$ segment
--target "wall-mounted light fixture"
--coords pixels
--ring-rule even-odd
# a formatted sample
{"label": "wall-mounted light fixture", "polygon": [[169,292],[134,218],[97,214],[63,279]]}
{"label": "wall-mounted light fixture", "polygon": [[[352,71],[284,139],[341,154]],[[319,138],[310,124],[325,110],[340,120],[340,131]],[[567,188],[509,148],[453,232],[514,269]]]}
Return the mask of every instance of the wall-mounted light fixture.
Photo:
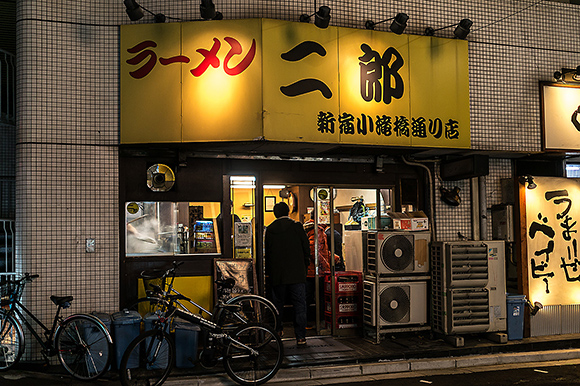
{"label": "wall-mounted light fixture", "polygon": [[555,71],[553,76],[556,81],[565,83],[568,82],[580,82],[580,66],[579,66],[574,69],[562,68],[561,71]]}
{"label": "wall-mounted light fixture", "polygon": [[525,175],[527,176],[523,176],[519,177],[519,182],[523,185],[525,186],[527,182],[527,188],[530,189],[535,189],[537,186],[534,181],[532,176],[530,175]]}
{"label": "wall-mounted light fixture", "polygon": [[[126,7],[126,11],[131,21],[137,21],[143,18],[144,15],[143,10],[154,16],[154,21],[157,23],[164,23],[168,19],[172,19],[181,20],[177,18],[168,17],[161,13],[156,14],[152,12],[136,2],[135,0],[122,0]],[[223,20],[223,14],[215,11],[215,6],[211,0],[201,0],[200,7],[200,15],[203,20]]]}
{"label": "wall-mounted light fixture", "polygon": [[440,187],[441,199],[441,200],[448,205],[453,206],[459,206],[461,202],[461,198],[459,194],[459,193],[461,189],[457,186],[450,190],[447,189],[442,186]]}
{"label": "wall-mounted light fixture", "polygon": [[537,301],[533,303],[529,300],[527,300],[527,304],[530,309],[531,315],[531,316],[535,316],[539,310],[543,309],[543,304]]}
{"label": "wall-mounted light fixture", "polygon": [[456,26],[454,33],[455,37],[459,39],[465,39],[470,32],[470,29],[473,23],[471,20],[466,18],[467,19],[463,19],[458,23],[436,29],[430,28],[432,27],[427,27],[424,34],[427,36],[433,36],[435,32],[444,29],[451,27]]}
{"label": "wall-mounted light fixture", "polygon": [[374,21],[368,20],[365,23],[365,28],[370,30],[374,30],[375,26],[378,24],[392,20],[393,20],[389,28],[393,32],[398,35],[402,34],[407,26],[407,21],[409,18],[406,13],[398,13],[395,17],[389,18],[375,23]]}
{"label": "wall-mounted light fixture", "polygon": [[155,14],[147,9],[138,4],[135,0],[123,0],[126,7],[126,11],[131,21],[137,21],[141,19],[144,15],[143,10],[154,16],[154,21],[157,23],[164,23],[166,20],[166,15],[159,13]]}
{"label": "wall-mounted light fixture", "polygon": [[215,10],[215,6],[212,0],[201,0],[200,9],[200,14],[203,20],[221,20],[223,19],[223,15],[222,13]]}
{"label": "wall-mounted light fixture", "polygon": [[323,29],[328,27],[330,19],[330,13],[331,9],[327,6],[321,6],[318,11],[310,15],[306,14],[302,14],[300,17],[300,22],[309,22],[311,17],[315,15],[314,23],[316,26]]}

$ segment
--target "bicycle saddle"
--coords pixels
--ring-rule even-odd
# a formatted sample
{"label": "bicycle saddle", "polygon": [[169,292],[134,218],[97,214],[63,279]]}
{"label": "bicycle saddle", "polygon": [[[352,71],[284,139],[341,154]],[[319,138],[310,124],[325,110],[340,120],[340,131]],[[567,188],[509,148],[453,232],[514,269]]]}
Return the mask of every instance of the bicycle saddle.
{"label": "bicycle saddle", "polygon": [[73,296],[66,296],[60,297],[53,295],[50,298],[53,303],[58,306],[63,306],[67,304],[65,303],[69,303],[72,302],[73,298]]}

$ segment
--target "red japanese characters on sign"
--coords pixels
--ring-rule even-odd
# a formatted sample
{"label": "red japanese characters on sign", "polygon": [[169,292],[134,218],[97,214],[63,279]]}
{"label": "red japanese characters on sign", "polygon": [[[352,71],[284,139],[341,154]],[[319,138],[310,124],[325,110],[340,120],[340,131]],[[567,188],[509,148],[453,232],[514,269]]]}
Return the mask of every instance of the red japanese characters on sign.
{"label": "red japanese characters on sign", "polygon": [[[126,61],[127,64],[140,67],[133,71],[129,72],[130,76],[136,79],[141,79],[147,76],[153,69],[157,63],[157,55],[152,48],[157,48],[157,43],[151,40],[145,40],[128,49],[127,52],[136,55]],[[253,61],[256,53],[256,42],[253,38],[251,46],[246,54],[243,58],[237,65],[230,67],[230,62],[234,56],[243,54],[243,48],[239,41],[232,37],[225,37],[224,40],[229,44],[230,48],[223,61],[223,69],[226,74],[232,76],[238,75],[245,71]],[[201,63],[196,67],[190,70],[191,74],[196,77],[202,76],[211,65],[214,68],[219,68],[220,64],[220,60],[217,56],[222,44],[218,38],[213,38],[213,46],[208,50],[201,47],[195,51],[203,56]],[[166,58],[160,56],[159,63],[164,66],[176,63],[190,63],[190,58],[183,55],[178,55]]]}

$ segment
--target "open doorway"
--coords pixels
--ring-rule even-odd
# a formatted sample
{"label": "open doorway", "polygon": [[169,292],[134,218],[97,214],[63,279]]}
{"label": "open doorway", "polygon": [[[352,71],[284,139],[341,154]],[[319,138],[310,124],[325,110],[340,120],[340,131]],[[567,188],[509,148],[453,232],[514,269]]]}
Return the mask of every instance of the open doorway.
{"label": "open doorway", "polygon": [[[308,317],[307,336],[332,335],[354,335],[362,332],[362,275],[364,268],[366,245],[366,235],[371,221],[371,229],[386,226],[387,212],[393,211],[394,187],[388,186],[377,188],[358,186],[340,187],[282,183],[274,185],[263,185],[264,219],[264,229],[274,221],[273,205],[279,202],[286,202],[290,209],[289,217],[303,224],[311,246],[311,266],[308,271],[307,285]],[[293,337],[293,308],[288,300],[282,313],[285,337]]]}

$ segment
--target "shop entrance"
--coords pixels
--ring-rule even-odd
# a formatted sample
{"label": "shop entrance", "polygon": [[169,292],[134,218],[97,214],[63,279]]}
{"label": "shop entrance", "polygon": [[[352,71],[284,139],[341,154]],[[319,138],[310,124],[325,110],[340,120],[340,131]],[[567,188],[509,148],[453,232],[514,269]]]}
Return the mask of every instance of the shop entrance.
{"label": "shop entrance", "polygon": [[[290,209],[289,217],[302,223],[309,238],[311,251],[311,265],[308,271],[307,288],[308,316],[307,336],[331,335],[335,336],[359,334],[362,328],[363,319],[362,282],[366,249],[366,238],[367,230],[386,226],[387,212],[393,211],[394,187],[390,186],[378,188],[338,186],[317,186],[302,184],[280,184],[263,185],[263,219],[264,229],[275,220],[273,206],[279,202],[286,202]],[[293,337],[293,309],[288,301],[282,312],[285,328],[285,337]]]}

